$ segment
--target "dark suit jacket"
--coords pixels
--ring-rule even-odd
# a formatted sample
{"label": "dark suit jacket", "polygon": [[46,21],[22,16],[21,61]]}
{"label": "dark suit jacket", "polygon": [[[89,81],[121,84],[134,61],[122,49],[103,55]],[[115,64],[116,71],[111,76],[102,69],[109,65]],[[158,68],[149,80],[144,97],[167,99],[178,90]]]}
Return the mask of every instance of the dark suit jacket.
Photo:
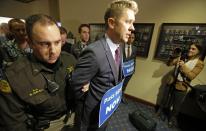
{"label": "dark suit jacket", "polygon": [[66,42],[62,47],[62,51],[66,51],[67,53],[71,53],[71,49],[72,45],[73,44],[69,43]]}
{"label": "dark suit jacket", "polygon": [[[121,78],[118,78],[117,74],[117,69],[110,49],[108,43],[107,45],[106,40],[107,39],[103,38],[89,45],[81,54],[75,69],[72,75],[72,87],[75,93],[76,99],[81,99],[84,94],[81,90],[84,84],[90,82],[89,90],[88,90],[87,94],[85,97],[84,110],[89,107],[90,110],[93,110],[94,108],[98,108],[100,102],[105,92],[109,90],[112,87],[118,84]],[[120,73],[120,76],[122,76],[122,73]],[[89,114],[92,112],[86,112]]]}
{"label": "dark suit jacket", "polygon": [[134,59],[135,64],[136,66],[136,61],[137,51],[137,47],[133,45],[131,46],[132,48],[131,56],[127,58],[126,55],[125,48],[125,44],[123,44],[123,49],[122,47],[123,51],[122,50],[123,54],[123,62],[124,62]]}
{"label": "dark suit jacket", "polygon": [[[125,46],[125,44],[123,44],[122,53],[123,51],[123,62],[126,62],[130,60],[134,59],[134,69],[135,71],[136,61],[137,51],[137,47],[133,45],[131,46],[132,50],[131,55],[130,57],[126,57]],[[128,83],[132,76],[132,75],[128,76],[127,76],[124,81],[122,91],[123,89],[123,93],[124,92]]]}

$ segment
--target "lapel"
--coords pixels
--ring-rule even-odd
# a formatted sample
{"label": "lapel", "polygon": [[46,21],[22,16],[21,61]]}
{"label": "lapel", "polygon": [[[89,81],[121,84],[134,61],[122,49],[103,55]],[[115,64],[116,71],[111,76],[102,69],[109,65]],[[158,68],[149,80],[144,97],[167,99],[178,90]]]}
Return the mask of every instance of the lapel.
{"label": "lapel", "polygon": [[123,54],[122,52],[123,56],[123,61],[127,61],[131,59],[130,58],[132,57],[133,49],[131,45],[131,53],[130,57],[127,57],[126,54],[125,47],[126,49],[126,44],[124,43],[122,47]]}
{"label": "lapel", "polygon": [[126,57],[125,46],[125,45],[126,44],[123,44],[122,49],[123,59],[127,58]]}
{"label": "lapel", "polygon": [[110,49],[109,46],[106,41],[105,36],[102,40],[101,38],[101,44],[102,42],[101,46],[102,45],[105,51],[106,56],[111,69],[112,69],[112,73],[115,79],[115,84],[119,83],[118,82],[118,74],[117,76],[118,73],[117,72],[116,65],[114,60]]}
{"label": "lapel", "polygon": [[131,46],[132,50],[131,55],[132,58],[136,58],[137,52],[137,47],[133,45]]}
{"label": "lapel", "polygon": [[131,57],[134,53],[134,47],[135,46],[131,45],[131,50],[132,48],[131,52],[132,50],[131,55]]}
{"label": "lapel", "polygon": [[123,51],[124,47],[124,44],[120,44],[120,52],[121,56],[120,54],[121,63],[119,71],[119,79],[117,80],[121,81],[123,78],[123,60],[124,56],[122,55],[126,54],[124,52],[126,51]]}
{"label": "lapel", "polygon": [[[135,53],[134,45],[131,45],[131,53],[130,57],[126,58],[127,59],[125,60],[129,60],[133,59],[136,52]],[[126,55],[124,56],[126,57]]]}

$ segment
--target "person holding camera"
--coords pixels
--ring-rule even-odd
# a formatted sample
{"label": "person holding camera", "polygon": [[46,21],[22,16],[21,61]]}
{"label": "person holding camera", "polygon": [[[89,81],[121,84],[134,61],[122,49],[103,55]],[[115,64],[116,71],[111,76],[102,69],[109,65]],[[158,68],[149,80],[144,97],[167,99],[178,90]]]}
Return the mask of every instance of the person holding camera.
{"label": "person holding camera", "polygon": [[191,90],[190,83],[202,70],[204,66],[204,64],[201,57],[202,49],[203,49],[201,44],[197,43],[192,43],[187,53],[187,54],[182,51],[179,51],[180,55],[177,55],[177,57],[171,57],[167,64],[169,66],[175,65],[175,67],[172,82],[170,81],[171,85],[174,85],[169,87],[174,89],[172,90],[170,90],[171,96],[168,101],[170,101],[169,107],[170,113],[168,124],[169,127],[173,127],[176,126],[177,128],[177,121],[176,119],[179,112],[184,99],[189,91]]}

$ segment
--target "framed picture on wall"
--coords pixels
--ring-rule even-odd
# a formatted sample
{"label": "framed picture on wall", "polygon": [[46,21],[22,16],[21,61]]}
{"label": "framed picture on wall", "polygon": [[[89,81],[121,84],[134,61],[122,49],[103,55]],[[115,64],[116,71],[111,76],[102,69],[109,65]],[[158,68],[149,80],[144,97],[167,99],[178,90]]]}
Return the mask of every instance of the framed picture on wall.
{"label": "framed picture on wall", "polygon": [[134,23],[135,31],[135,41],[134,45],[137,46],[138,52],[137,51],[137,56],[146,57],[148,57],[149,50],[151,42],[153,32],[154,28],[154,25],[156,24],[152,23]]}
{"label": "framed picture on wall", "polygon": [[154,58],[159,60],[166,61],[168,60],[171,55],[173,55],[173,51],[176,49],[181,49],[179,50],[183,52],[187,52],[189,47],[191,43],[196,42],[201,43],[205,48],[206,42],[206,24],[202,23],[163,23],[161,27],[159,38]]}
{"label": "framed picture on wall", "polygon": [[98,39],[102,36],[104,35],[105,31],[105,24],[101,23],[91,23],[90,26],[90,41],[93,42]]}
{"label": "framed picture on wall", "polygon": [[[148,54],[150,46],[152,36],[155,23],[134,23],[135,31],[135,41],[134,45],[138,47],[138,49],[137,56],[146,57],[148,56]],[[90,38],[91,42],[92,42],[98,39],[102,36],[104,35],[105,31],[105,24],[101,23],[91,23],[90,26]]]}

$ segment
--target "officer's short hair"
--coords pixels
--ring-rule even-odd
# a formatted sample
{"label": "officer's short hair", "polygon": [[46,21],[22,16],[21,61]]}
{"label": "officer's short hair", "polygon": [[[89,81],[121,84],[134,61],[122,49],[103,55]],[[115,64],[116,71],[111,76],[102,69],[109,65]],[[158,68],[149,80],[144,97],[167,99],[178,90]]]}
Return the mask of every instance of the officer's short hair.
{"label": "officer's short hair", "polygon": [[44,26],[49,25],[53,25],[54,23],[57,27],[57,22],[50,16],[43,14],[37,14],[29,16],[26,20],[26,31],[30,40],[32,40],[32,31],[34,26],[37,22]]}

